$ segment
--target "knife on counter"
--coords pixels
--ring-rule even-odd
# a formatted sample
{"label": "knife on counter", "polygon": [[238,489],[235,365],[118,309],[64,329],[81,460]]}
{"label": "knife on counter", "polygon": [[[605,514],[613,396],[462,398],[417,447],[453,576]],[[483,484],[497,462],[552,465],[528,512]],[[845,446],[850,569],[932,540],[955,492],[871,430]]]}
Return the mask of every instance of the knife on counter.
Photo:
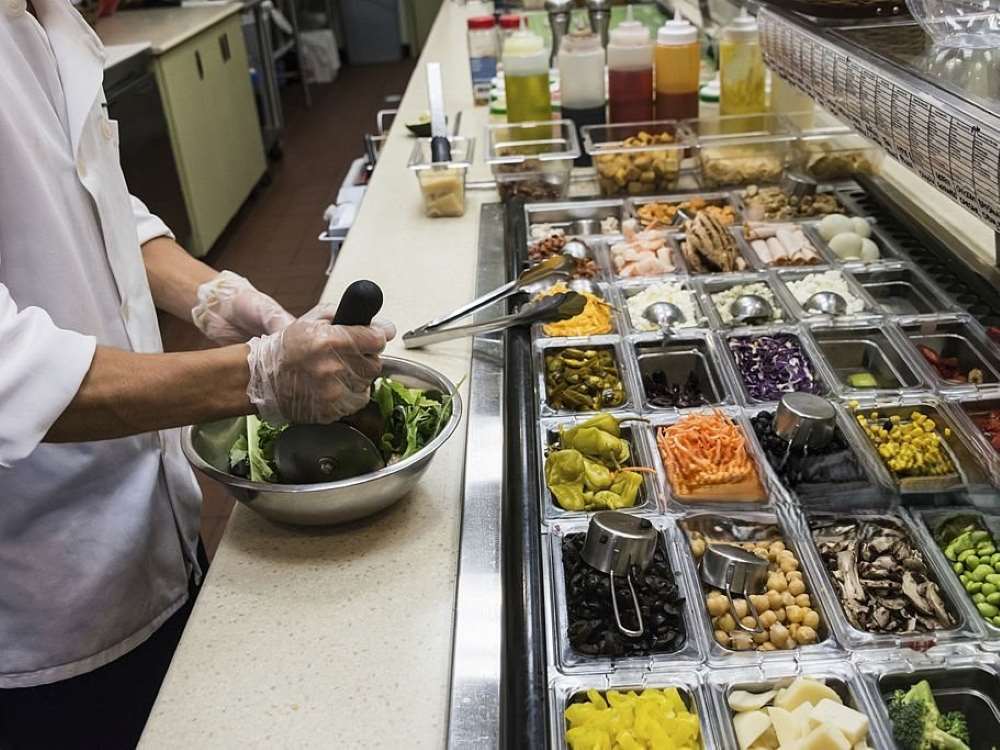
{"label": "knife on counter", "polygon": [[431,156],[434,163],[451,162],[451,151],[445,116],[442,79],[440,63],[427,63],[426,70],[428,95],[431,121]]}

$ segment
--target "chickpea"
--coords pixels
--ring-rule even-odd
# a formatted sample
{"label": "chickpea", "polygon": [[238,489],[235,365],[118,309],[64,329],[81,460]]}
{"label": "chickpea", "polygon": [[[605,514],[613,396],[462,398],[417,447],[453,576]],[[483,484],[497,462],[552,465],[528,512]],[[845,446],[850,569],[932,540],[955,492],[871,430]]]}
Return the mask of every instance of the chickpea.
{"label": "chickpea", "polygon": [[718,592],[712,592],[706,599],[706,607],[711,617],[719,617],[726,614],[729,609],[729,603],[725,596]]}
{"label": "chickpea", "polygon": [[783,623],[787,621],[787,613],[785,608],[781,607],[774,611],[778,621],[779,622]]}
{"label": "chickpea", "polygon": [[802,608],[796,605],[793,605],[786,608],[787,617],[790,623],[801,623],[803,619],[804,615]]}
{"label": "chickpea", "polygon": [[814,610],[808,610],[803,618],[803,625],[814,629],[818,628],[820,621],[819,613]]}
{"label": "chickpea", "polygon": [[715,624],[716,628],[728,632],[733,632],[736,628],[736,622],[731,614],[726,614],[716,620]]}
{"label": "chickpea", "polygon": [[751,616],[748,615],[741,618],[740,623],[745,627],[751,629],[755,629],[757,626],[757,621]]}
{"label": "chickpea", "polygon": [[736,599],[733,603],[733,610],[736,618],[741,620],[747,616],[749,611],[748,602],[744,599]]}
{"label": "chickpea", "polygon": [[769,630],[770,642],[780,649],[787,642],[789,635],[788,629],[784,625],[777,623],[771,626]]}
{"label": "chickpea", "polygon": [[786,573],[786,577],[789,582],[796,580],[802,580],[803,576],[802,571],[796,570]]}
{"label": "chickpea", "polygon": [[788,592],[794,596],[797,596],[805,592],[805,586],[804,581],[800,578],[796,578],[789,582]]}
{"label": "chickpea", "polygon": [[762,628],[769,628],[778,621],[776,613],[770,610],[759,612],[759,621]]}
{"label": "chickpea", "polygon": [[783,606],[783,600],[781,594],[775,590],[772,589],[768,591],[767,596],[771,609],[777,609]]}
{"label": "chickpea", "polygon": [[787,573],[797,570],[799,566],[799,562],[794,557],[787,557],[779,561],[779,566],[782,572]]}
{"label": "chickpea", "polygon": [[695,558],[700,558],[704,555],[706,548],[706,542],[702,539],[697,538],[691,540],[691,551]]}
{"label": "chickpea", "polygon": [[795,639],[797,633],[801,626],[799,623],[794,623],[788,626],[789,634],[792,639]]}
{"label": "chickpea", "polygon": [[811,600],[809,594],[803,593],[795,597],[795,604],[801,607],[811,607]]}
{"label": "chickpea", "polygon": [[797,642],[804,645],[814,643],[817,641],[817,633],[813,628],[806,626],[801,626],[798,630],[795,636]]}
{"label": "chickpea", "polygon": [[751,603],[758,612],[759,614],[770,610],[770,600],[767,595],[751,595],[749,599]]}
{"label": "chickpea", "polygon": [[764,560],[769,560],[769,554],[767,550],[762,548],[755,548],[752,552],[757,558]]}
{"label": "chickpea", "polygon": [[741,631],[732,634],[730,638],[730,647],[735,650],[740,651],[750,650],[754,645],[753,641],[749,634]]}
{"label": "chickpea", "polygon": [[771,574],[767,585],[768,589],[773,589],[779,592],[784,592],[787,590],[788,582],[783,572],[778,571]]}
{"label": "chickpea", "polygon": [[769,546],[769,550],[774,551],[776,554],[786,549],[784,542],[780,540],[776,540],[771,542]]}
{"label": "chickpea", "polygon": [[714,633],[715,640],[722,646],[728,648],[730,642],[730,638],[729,634],[725,631],[720,629],[716,629]]}
{"label": "chickpea", "polygon": [[775,644],[770,641],[766,641],[761,644],[759,650],[766,652],[772,652],[777,650]]}
{"label": "chickpea", "polygon": [[786,607],[790,606],[795,604],[795,598],[788,592],[786,591],[782,593],[782,605]]}

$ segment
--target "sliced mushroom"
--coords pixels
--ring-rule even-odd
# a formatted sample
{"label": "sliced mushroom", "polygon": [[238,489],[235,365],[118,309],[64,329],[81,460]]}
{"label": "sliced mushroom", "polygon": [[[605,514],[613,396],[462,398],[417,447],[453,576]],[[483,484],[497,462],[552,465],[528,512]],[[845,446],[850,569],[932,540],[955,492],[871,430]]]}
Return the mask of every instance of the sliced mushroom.
{"label": "sliced mushroom", "polygon": [[935,615],[942,626],[950,626],[954,621],[952,617],[946,609],[937,584],[933,582],[928,582],[925,592],[926,598],[930,603]]}
{"label": "sliced mushroom", "polygon": [[933,614],[930,603],[921,595],[919,584],[911,572],[907,571],[903,576],[902,581],[902,592],[914,605],[919,611],[928,614]]}

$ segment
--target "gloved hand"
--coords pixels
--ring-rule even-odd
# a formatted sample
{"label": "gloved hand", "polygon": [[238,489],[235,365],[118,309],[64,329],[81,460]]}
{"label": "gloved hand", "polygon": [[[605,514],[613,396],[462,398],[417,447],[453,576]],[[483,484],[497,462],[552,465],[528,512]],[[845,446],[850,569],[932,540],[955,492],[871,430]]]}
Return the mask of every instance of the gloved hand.
{"label": "gloved hand", "polygon": [[380,354],[388,341],[395,337],[395,327],[390,323],[375,320],[371,326],[333,326],[331,322],[336,312],[336,305],[320,305],[278,333],[251,339],[248,358],[250,377],[247,394],[263,420],[276,423],[328,423],[357,412],[368,402],[371,383],[381,372]]}
{"label": "gloved hand", "polygon": [[293,322],[295,318],[271,297],[259,291],[244,277],[229,271],[224,271],[197,289],[198,303],[192,310],[192,321],[210,339],[219,344],[242,343],[255,336],[278,332]]}

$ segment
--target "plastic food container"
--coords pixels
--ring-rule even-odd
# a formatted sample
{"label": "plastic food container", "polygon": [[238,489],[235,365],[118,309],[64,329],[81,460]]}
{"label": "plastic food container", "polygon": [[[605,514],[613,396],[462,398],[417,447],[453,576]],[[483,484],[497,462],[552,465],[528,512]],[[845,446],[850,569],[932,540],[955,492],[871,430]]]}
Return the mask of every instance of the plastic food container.
{"label": "plastic food container", "polygon": [[957,315],[942,318],[900,323],[901,328],[910,345],[915,349],[915,358],[928,379],[940,392],[961,394],[987,390],[992,391],[1000,387],[1000,354],[979,325],[968,316]]}
{"label": "plastic food container", "polygon": [[680,129],[677,121],[650,121],[650,122],[587,126],[582,129],[586,153],[591,156],[595,166],[602,195],[611,196],[623,196],[650,195],[669,191],[676,187],[686,151],[692,144],[687,133]]}
{"label": "plastic food container", "polygon": [[801,170],[818,181],[825,182],[849,179],[856,174],[872,175],[879,172],[884,156],[882,149],[826,111],[817,110],[787,114],[786,118],[797,138],[795,142],[796,161]]}
{"label": "plastic food container", "polygon": [[574,160],[581,154],[575,127],[571,120],[552,120],[554,121],[494,124],[487,126],[487,162],[491,167],[501,200],[505,202],[518,198],[527,201],[550,201],[564,199],[568,190],[570,175]]}
{"label": "plastic food container", "polygon": [[460,136],[449,136],[452,160],[445,163],[433,163],[431,155],[430,138],[417,138],[408,163],[418,181],[422,195],[425,214],[430,218],[449,217],[461,217],[465,211],[465,183],[468,170],[471,165],[474,149],[474,139]]}
{"label": "plastic food container", "polygon": [[777,183],[794,160],[793,146],[795,135],[783,119],[773,114],[763,113],[748,115],[735,115],[684,121],[683,126],[697,138],[698,144],[697,152],[701,183],[705,188]]}

